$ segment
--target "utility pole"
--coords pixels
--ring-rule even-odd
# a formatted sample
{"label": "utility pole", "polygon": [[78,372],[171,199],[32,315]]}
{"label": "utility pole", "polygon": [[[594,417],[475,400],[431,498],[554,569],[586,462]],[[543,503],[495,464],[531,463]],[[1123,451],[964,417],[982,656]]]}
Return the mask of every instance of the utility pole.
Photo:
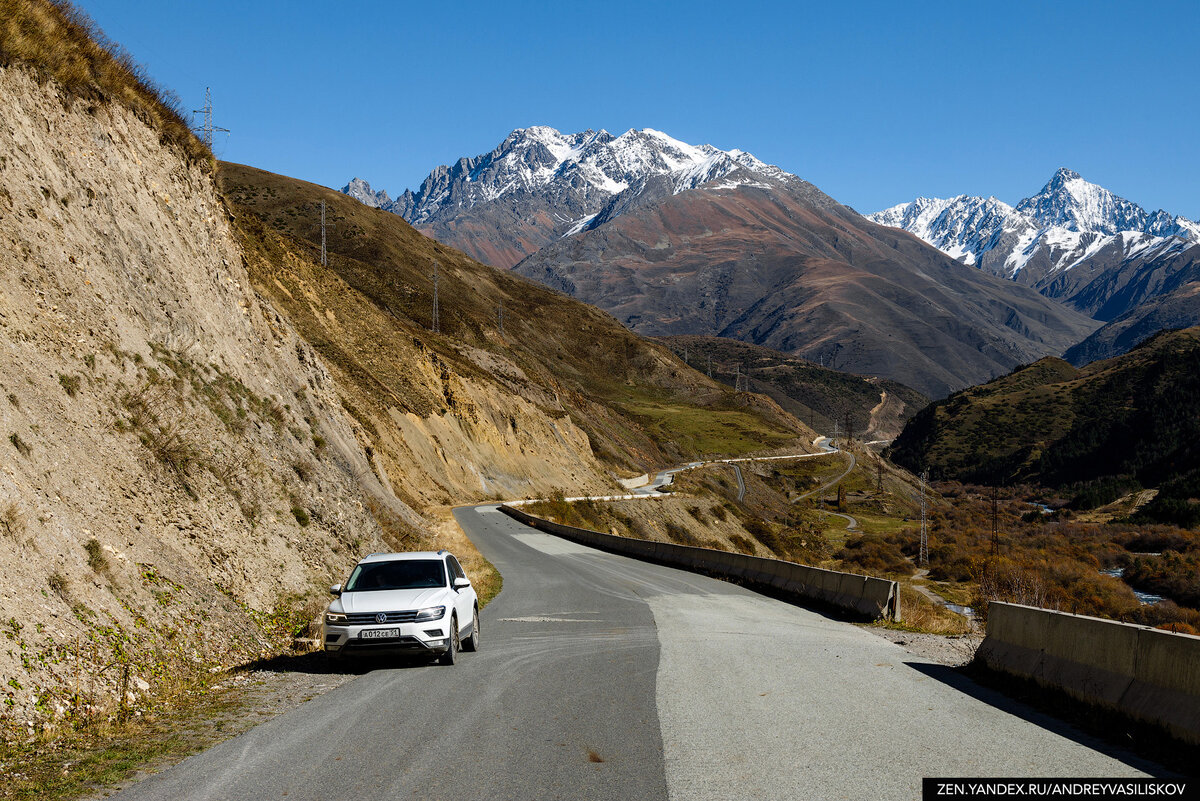
{"label": "utility pole", "polygon": [[438,297],[439,287],[438,264],[435,260],[432,277],[433,285],[432,331],[435,333],[440,333],[439,306],[439,295]]}
{"label": "utility pole", "polygon": [[927,488],[928,470],[922,472],[920,479],[920,507],[921,519],[918,564],[923,566],[928,564],[928,536],[927,513]]}
{"label": "utility pole", "polygon": [[998,516],[998,485],[994,484],[992,496],[992,520],[991,537],[990,556],[997,556],[999,551]]}
{"label": "utility pole", "polygon": [[213,125],[212,120],[212,112],[211,89],[206,86],[205,106],[201,109],[193,110],[193,113],[204,113],[204,121],[202,125],[194,130],[200,133],[202,140],[211,153],[213,142],[213,132],[217,131],[229,133],[229,129]]}

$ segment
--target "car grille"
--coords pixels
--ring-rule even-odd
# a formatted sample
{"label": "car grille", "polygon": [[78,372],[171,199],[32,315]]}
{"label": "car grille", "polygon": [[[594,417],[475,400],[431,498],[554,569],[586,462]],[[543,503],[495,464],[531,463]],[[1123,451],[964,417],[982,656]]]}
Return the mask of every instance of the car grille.
{"label": "car grille", "polygon": [[[406,610],[404,611],[392,611],[380,613],[376,612],[351,613],[347,614],[347,623],[355,625],[365,625],[406,623],[415,621],[418,614],[417,610]],[[383,614],[385,619],[381,621],[377,619],[378,614]]]}

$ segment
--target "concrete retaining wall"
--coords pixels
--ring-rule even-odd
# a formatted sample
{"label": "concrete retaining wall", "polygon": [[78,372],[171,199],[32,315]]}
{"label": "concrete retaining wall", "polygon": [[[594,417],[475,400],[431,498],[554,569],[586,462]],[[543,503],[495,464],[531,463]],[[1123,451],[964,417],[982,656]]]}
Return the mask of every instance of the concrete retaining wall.
{"label": "concrete retaining wall", "polygon": [[899,588],[895,581],[827,570],[784,561],[695,547],[633,539],[562,525],[529,515],[509,506],[500,506],[501,511],[529,526],[579,543],[611,552],[773,589],[847,610],[871,619],[900,620]]}
{"label": "concrete retaining wall", "polygon": [[1152,628],[1014,604],[994,602],[989,605],[987,635],[976,656],[988,668],[1032,680],[1044,686],[1060,690],[1078,699],[1119,711],[1135,719],[1164,727],[1175,737],[1200,746],[1200,637],[1178,634]]}

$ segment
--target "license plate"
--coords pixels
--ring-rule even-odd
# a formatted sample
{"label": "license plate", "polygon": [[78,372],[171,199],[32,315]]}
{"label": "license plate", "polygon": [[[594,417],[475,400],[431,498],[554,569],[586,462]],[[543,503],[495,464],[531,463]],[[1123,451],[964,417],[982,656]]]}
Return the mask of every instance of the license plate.
{"label": "license plate", "polygon": [[359,639],[381,639],[398,638],[401,631],[397,628],[391,628],[389,629],[368,629],[360,631],[359,635]]}

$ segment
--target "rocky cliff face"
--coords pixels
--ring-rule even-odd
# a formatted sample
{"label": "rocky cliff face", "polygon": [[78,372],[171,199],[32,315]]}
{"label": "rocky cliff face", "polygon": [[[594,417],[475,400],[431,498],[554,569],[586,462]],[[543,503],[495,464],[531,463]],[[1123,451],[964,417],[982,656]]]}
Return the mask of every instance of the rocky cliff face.
{"label": "rocky cliff face", "polygon": [[[0,299],[0,427],[6,452],[0,477],[0,604],[9,640],[21,646],[0,649],[0,672],[25,688],[12,694],[11,721],[69,712],[64,682],[120,651],[141,686],[178,669],[246,659],[268,645],[255,621],[340,574],[360,550],[385,547],[383,533],[366,506],[385,509],[398,526],[419,527],[420,518],[370,477],[370,466],[328,373],[311,350],[254,291],[210,173],[161,142],[158,134],[121,105],[87,102],[36,80],[19,66],[0,69]],[[111,672],[92,682],[96,695],[76,702],[104,705]]]}

